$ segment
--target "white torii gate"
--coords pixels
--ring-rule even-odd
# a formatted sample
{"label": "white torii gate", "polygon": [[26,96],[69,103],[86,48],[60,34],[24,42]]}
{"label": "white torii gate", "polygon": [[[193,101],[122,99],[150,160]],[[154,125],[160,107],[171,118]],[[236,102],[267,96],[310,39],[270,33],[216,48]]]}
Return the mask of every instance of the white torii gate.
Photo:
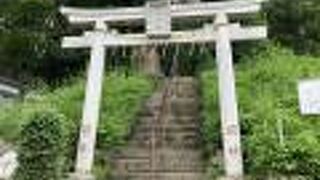
{"label": "white torii gate", "polygon": [[[199,43],[216,42],[216,53],[219,81],[221,119],[223,139],[224,157],[224,163],[227,179],[242,179],[243,175],[243,161],[241,147],[240,131],[233,64],[232,49],[231,42],[262,39],[267,37],[267,28],[264,26],[242,27],[238,24],[229,24],[227,14],[252,13],[260,10],[262,0],[237,0],[233,1],[208,3],[198,3],[187,5],[171,5],[168,3],[161,3],[157,2],[149,4],[145,7],[131,8],[121,8],[102,10],[98,10],[94,9],[90,10],[61,7],[61,12],[68,17],[69,21],[73,23],[95,23],[95,30],[90,32],[85,32],[83,36],[77,37],[65,37],[61,45],[65,48],[91,48],[90,60],[82,121],[74,179],[81,180],[94,179],[91,173],[94,157],[94,152],[96,140],[96,134],[98,123],[104,67],[105,49],[109,47],[130,46],[140,46],[170,44]],[[189,31],[176,31],[171,32],[171,22],[174,18],[189,17],[195,16],[215,16],[217,20],[212,24],[208,24],[200,29]],[[117,32],[109,30],[106,23],[110,22],[125,21],[142,21],[144,19],[147,23],[147,30],[146,34],[118,34]]]}

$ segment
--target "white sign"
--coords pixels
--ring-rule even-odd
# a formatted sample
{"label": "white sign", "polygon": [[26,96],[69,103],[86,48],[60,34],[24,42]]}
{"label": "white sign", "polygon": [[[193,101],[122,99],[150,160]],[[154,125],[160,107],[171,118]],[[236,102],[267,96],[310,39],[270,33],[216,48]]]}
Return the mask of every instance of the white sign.
{"label": "white sign", "polygon": [[299,94],[300,110],[303,115],[316,115],[320,114],[320,79],[317,79],[313,80],[304,80],[300,82],[298,88]]}

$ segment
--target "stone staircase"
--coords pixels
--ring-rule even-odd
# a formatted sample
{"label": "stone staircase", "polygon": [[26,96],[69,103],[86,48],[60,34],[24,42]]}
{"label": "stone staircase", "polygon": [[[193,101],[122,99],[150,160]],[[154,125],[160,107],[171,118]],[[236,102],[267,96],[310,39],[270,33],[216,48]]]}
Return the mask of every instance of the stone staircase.
{"label": "stone staircase", "polygon": [[145,110],[142,114],[139,122],[128,140],[128,145],[119,150],[112,155],[112,162],[111,167],[112,173],[110,179],[115,180],[205,180],[205,164],[203,160],[203,155],[201,149],[201,142],[199,130],[199,107],[198,86],[197,82],[194,78],[186,77],[175,77],[166,84],[166,88],[154,94],[146,104]]}

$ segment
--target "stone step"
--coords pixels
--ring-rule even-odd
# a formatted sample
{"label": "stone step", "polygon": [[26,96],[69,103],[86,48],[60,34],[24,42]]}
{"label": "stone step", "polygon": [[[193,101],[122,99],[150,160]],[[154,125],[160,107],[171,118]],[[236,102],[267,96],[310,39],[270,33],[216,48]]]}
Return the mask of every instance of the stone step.
{"label": "stone step", "polygon": [[124,173],[127,172],[149,172],[154,170],[157,171],[174,171],[181,172],[198,171],[202,172],[205,168],[205,165],[198,161],[188,162],[190,161],[182,161],[171,159],[173,160],[169,161],[165,158],[161,160],[156,160],[153,162],[154,164],[154,169],[152,166],[152,162],[151,161],[147,161],[127,159],[118,159],[114,161],[114,165],[113,167],[117,169],[117,173],[118,172],[120,171]]}
{"label": "stone step", "polygon": [[151,162],[122,160],[117,160],[116,159],[114,168],[116,169],[115,172],[120,172],[123,174],[133,172],[147,172],[158,171],[162,172],[166,171],[183,172],[191,172],[189,171],[196,172],[203,172],[205,169],[205,165],[199,162],[183,163],[177,163],[165,161],[159,162],[154,162],[154,168],[152,167]]}
{"label": "stone step", "polygon": [[147,117],[154,117],[159,114],[161,106],[162,105],[158,105],[154,104],[156,105],[145,107],[143,108],[145,109],[138,114],[140,117],[146,116]]}
{"label": "stone step", "polygon": [[176,99],[171,101],[171,108],[170,110],[172,115],[175,116],[199,116],[200,105],[199,104],[198,100],[194,98],[190,99]]}
{"label": "stone step", "polygon": [[162,103],[163,96],[162,92],[158,92],[156,93],[150,98],[147,101],[144,107],[144,109],[141,113],[140,111],[140,116],[151,116],[155,115],[152,113],[159,111],[162,105],[161,103]]}
{"label": "stone step", "polygon": [[[168,101],[169,108],[168,106],[169,110],[167,110],[166,115],[181,116],[197,116],[199,113],[200,105],[197,99],[195,98],[175,98]],[[144,110],[138,115],[143,116],[149,116],[154,117],[158,115],[162,112],[161,108],[164,108],[159,104],[154,104],[144,108]]]}
{"label": "stone step", "polygon": [[193,85],[194,87],[198,87],[198,81],[193,77],[175,77],[171,80],[172,84],[180,84]]}
{"label": "stone step", "polygon": [[[197,149],[201,147],[201,145],[202,141],[195,139],[186,139],[186,140],[178,142],[168,142],[161,140],[156,140],[154,145],[156,148],[165,147],[179,149]],[[153,142],[150,139],[142,141],[132,140],[130,140],[127,145],[131,147],[150,148]]]}
{"label": "stone step", "polygon": [[188,85],[187,85],[176,84],[171,86],[171,92],[174,97],[183,98],[196,98],[200,97],[198,95],[198,91],[199,91],[196,87]]}
{"label": "stone step", "polygon": [[199,130],[199,125],[194,123],[188,124],[181,124],[181,125],[176,123],[176,124],[168,122],[164,122],[163,121],[164,125],[156,123],[152,124],[144,124],[140,126],[138,126],[134,129],[134,133],[139,134],[148,134],[156,132],[157,133],[161,133],[172,134],[176,133],[181,134],[189,134],[187,133],[194,134],[198,134]]}
{"label": "stone step", "polygon": [[[203,171],[205,168],[205,164],[202,163],[203,158],[201,150],[192,150],[180,149],[180,150],[169,148],[163,148],[155,149],[152,153],[151,149],[145,149],[137,148],[135,149],[124,149],[119,153],[112,158],[114,159],[112,165],[114,169],[116,169],[116,173],[135,172],[149,172],[153,170],[160,171],[173,171],[180,172],[199,171]],[[154,165],[154,169],[152,169],[151,163],[155,164]],[[150,161],[152,156],[153,161],[154,162]]]}
{"label": "stone step", "polygon": [[166,93],[169,95],[175,95],[180,94],[185,95],[189,94],[193,96],[198,96],[198,88],[196,84],[177,83],[170,83],[172,84],[167,84],[166,91],[167,89]]}
{"label": "stone step", "polygon": [[166,124],[164,125],[154,123],[150,124],[143,124],[139,126],[135,129],[135,132],[140,133],[152,133],[153,131],[160,132],[172,133],[189,132],[198,132],[199,128],[199,125],[194,123],[192,124],[181,124],[181,125],[177,123],[175,124],[170,123],[172,122],[166,122]]}
{"label": "stone step", "polygon": [[[199,121],[198,115],[196,116],[179,116],[165,115],[167,116],[163,117],[162,121],[165,121],[167,126],[180,125],[187,125],[194,126],[198,125],[200,120]],[[145,125],[148,126],[153,125],[158,123],[160,122],[155,122],[157,119],[155,117],[149,116],[145,116],[141,118],[138,123],[141,125]]]}
{"label": "stone step", "polygon": [[188,98],[196,98],[194,97],[198,98],[197,94],[198,92],[198,90],[196,89],[187,88],[180,86],[178,86],[173,89],[172,88],[172,93],[173,97],[181,99]]}
{"label": "stone step", "polygon": [[112,161],[111,167],[115,169],[114,173],[124,174],[135,170],[140,171],[138,170],[143,170],[150,169],[150,158],[145,159],[135,158],[127,158],[121,159],[119,158]]}
{"label": "stone step", "polygon": [[[129,158],[138,159],[146,159],[150,158],[150,154],[152,153],[151,148],[141,148],[137,147],[139,148],[127,148],[119,149],[113,153],[112,157],[116,159],[116,158],[125,159],[123,158],[131,159]],[[157,153],[157,155],[161,156],[165,155],[170,156],[175,158],[178,157],[178,158],[185,157],[188,159],[188,157],[196,157],[193,159],[201,159],[203,154],[202,153],[200,150],[181,149],[179,150],[173,148],[163,147],[162,148],[158,148],[155,150]]]}
{"label": "stone step", "polygon": [[141,172],[139,173],[131,173],[115,175],[111,180],[208,180],[206,177],[204,172]]}
{"label": "stone step", "polygon": [[124,158],[148,159],[150,158],[150,148],[131,147],[130,147],[126,147],[121,149],[116,150],[111,153],[111,157],[114,159],[121,158],[123,159]]}
{"label": "stone step", "polygon": [[189,140],[194,140],[195,142],[197,141],[201,138],[199,133],[196,131],[188,131],[172,132],[168,132],[160,131],[152,133],[152,131],[148,132],[150,133],[141,133],[141,132],[133,134],[132,136],[132,140],[141,141],[146,141],[151,139],[154,138],[157,140],[161,140],[166,142],[169,143],[176,143],[183,142]]}

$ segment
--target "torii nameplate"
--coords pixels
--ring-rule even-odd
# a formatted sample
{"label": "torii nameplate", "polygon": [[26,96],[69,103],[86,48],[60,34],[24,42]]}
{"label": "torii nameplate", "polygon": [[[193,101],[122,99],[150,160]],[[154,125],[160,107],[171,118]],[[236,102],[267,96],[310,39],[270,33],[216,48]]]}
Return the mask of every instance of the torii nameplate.
{"label": "torii nameplate", "polygon": [[146,12],[145,11],[146,23],[146,32],[149,38],[167,38],[170,36],[171,32],[171,22],[170,5],[170,1],[168,0],[163,0],[161,1],[151,1],[147,3]]}

